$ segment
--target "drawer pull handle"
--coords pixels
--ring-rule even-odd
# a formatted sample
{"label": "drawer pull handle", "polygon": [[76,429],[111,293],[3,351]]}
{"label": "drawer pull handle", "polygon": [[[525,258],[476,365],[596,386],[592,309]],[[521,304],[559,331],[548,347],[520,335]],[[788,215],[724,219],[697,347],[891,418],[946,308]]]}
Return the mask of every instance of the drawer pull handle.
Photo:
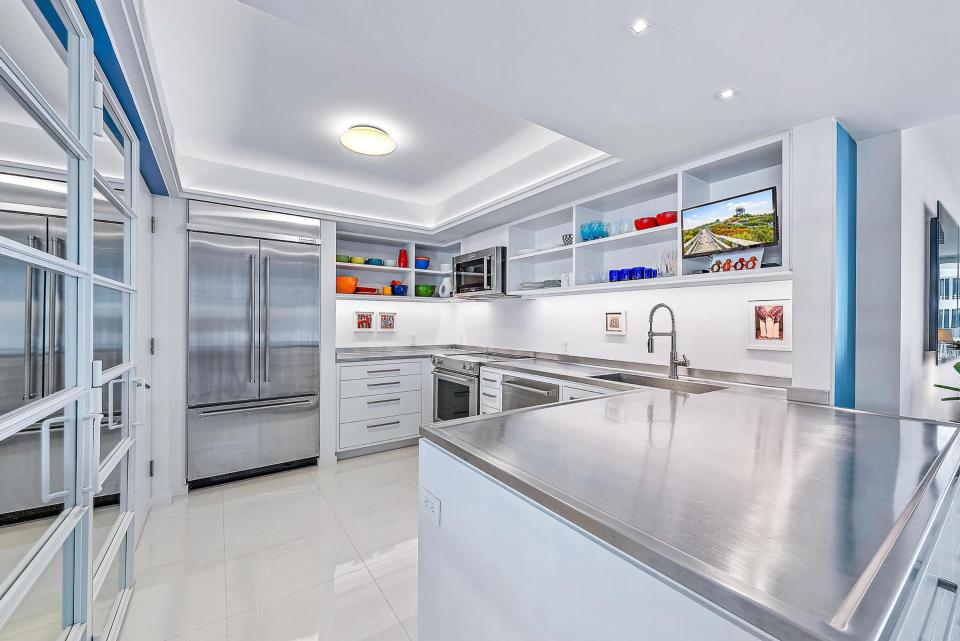
{"label": "drawer pull handle", "polygon": [[369,383],[367,385],[368,388],[373,387],[389,386],[396,385],[400,385],[400,381],[389,381],[391,382]]}
{"label": "drawer pull handle", "polygon": [[375,424],[371,424],[367,425],[367,429],[379,428],[392,426],[401,424],[399,420],[394,420],[394,421],[382,423]]}
{"label": "drawer pull handle", "polygon": [[488,394],[490,393],[483,392],[482,395],[486,397],[494,399],[498,398],[498,396],[493,394]]}
{"label": "drawer pull handle", "polygon": [[497,379],[492,379],[483,377],[482,380],[486,382],[492,383],[496,383],[498,382]]}
{"label": "drawer pull handle", "polygon": [[400,372],[402,368],[391,368],[389,369],[367,370],[367,374],[376,374],[385,373]]}
{"label": "drawer pull handle", "polygon": [[367,402],[368,405],[381,404],[387,403],[398,402],[402,399],[399,398],[394,398],[390,399],[386,399],[370,401]]}

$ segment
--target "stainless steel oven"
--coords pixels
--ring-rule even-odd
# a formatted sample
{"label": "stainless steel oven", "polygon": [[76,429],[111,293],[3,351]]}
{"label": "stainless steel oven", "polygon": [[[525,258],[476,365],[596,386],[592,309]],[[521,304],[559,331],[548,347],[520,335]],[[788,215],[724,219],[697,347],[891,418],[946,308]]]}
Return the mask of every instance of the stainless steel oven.
{"label": "stainless steel oven", "polygon": [[479,380],[477,376],[472,374],[464,374],[442,369],[433,369],[433,421],[436,422],[463,418],[477,415],[479,411],[478,393],[479,389]]}
{"label": "stainless steel oven", "polygon": [[454,293],[456,297],[465,298],[496,298],[506,296],[506,248],[501,246],[477,251],[457,256],[453,258],[454,278]]}

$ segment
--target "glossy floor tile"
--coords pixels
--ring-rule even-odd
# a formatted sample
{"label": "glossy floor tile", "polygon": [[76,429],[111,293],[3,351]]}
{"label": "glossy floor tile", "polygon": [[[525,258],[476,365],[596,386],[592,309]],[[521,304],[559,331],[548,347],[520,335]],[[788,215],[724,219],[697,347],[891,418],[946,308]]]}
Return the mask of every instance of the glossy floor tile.
{"label": "glossy floor tile", "polygon": [[151,511],[136,551],[136,586],[119,641],[415,641],[417,612],[417,447],[408,448],[351,459],[321,468],[308,468],[193,492]]}

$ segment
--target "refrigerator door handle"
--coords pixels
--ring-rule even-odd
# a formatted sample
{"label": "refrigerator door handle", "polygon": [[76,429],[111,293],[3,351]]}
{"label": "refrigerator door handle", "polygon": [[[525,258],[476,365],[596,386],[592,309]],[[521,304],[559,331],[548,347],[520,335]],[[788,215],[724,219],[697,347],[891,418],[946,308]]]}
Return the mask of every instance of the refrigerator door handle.
{"label": "refrigerator door handle", "polygon": [[[27,265],[26,270],[24,334],[24,389],[22,400],[31,400],[37,396],[32,388],[33,372],[33,356],[32,352],[33,342],[33,294],[35,286],[35,272],[36,268],[31,265]],[[28,238],[28,247],[37,248],[41,238],[31,234]]]}
{"label": "refrigerator door handle", "polygon": [[256,268],[257,258],[256,254],[250,254],[250,261],[250,336],[249,359],[249,383],[256,383],[256,290],[257,286],[256,277]]}
{"label": "refrigerator door handle", "polygon": [[271,324],[270,276],[270,256],[264,257],[264,318],[265,326],[263,340],[264,344],[263,347],[264,369],[263,382],[269,383],[270,379],[270,346]]}
{"label": "refrigerator door handle", "polygon": [[204,411],[198,412],[197,417],[202,418],[210,416],[216,416],[274,409],[307,406],[312,404],[313,400],[300,400],[296,401],[281,403],[276,403],[246,407]]}
{"label": "refrigerator door handle", "polygon": [[64,423],[65,417],[55,417],[44,420],[41,425],[41,498],[43,503],[49,503],[55,499],[61,498],[66,496],[68,492],[64,490],[57,492],[50,492],[50,428],[53,423]]}
{"label": "refrigerator door handle", "polygon": [[51,272],[47,272],[45,277],[49,285],[49,295],[48,300],[49,320],[47,324],[47,328],[49,333],[47,342],[46,375],[47,378],[46,383],[45,394],[50,394],[55,391],[56,375],[55,359],[56,349],[57,319],[57,304],[58,274]]}

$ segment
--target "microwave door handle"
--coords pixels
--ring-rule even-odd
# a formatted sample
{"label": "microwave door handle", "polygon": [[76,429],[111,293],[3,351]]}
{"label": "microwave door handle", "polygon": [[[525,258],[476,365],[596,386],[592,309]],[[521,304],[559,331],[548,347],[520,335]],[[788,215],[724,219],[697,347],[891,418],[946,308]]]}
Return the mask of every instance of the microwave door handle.
{"label": "microwave door handle", "polygon": [[490,265],[492,262],[492,258],[489,256],[485,256],[483,260],[483,287],[486,291],[492,287],[489,282],[490,278]]}

